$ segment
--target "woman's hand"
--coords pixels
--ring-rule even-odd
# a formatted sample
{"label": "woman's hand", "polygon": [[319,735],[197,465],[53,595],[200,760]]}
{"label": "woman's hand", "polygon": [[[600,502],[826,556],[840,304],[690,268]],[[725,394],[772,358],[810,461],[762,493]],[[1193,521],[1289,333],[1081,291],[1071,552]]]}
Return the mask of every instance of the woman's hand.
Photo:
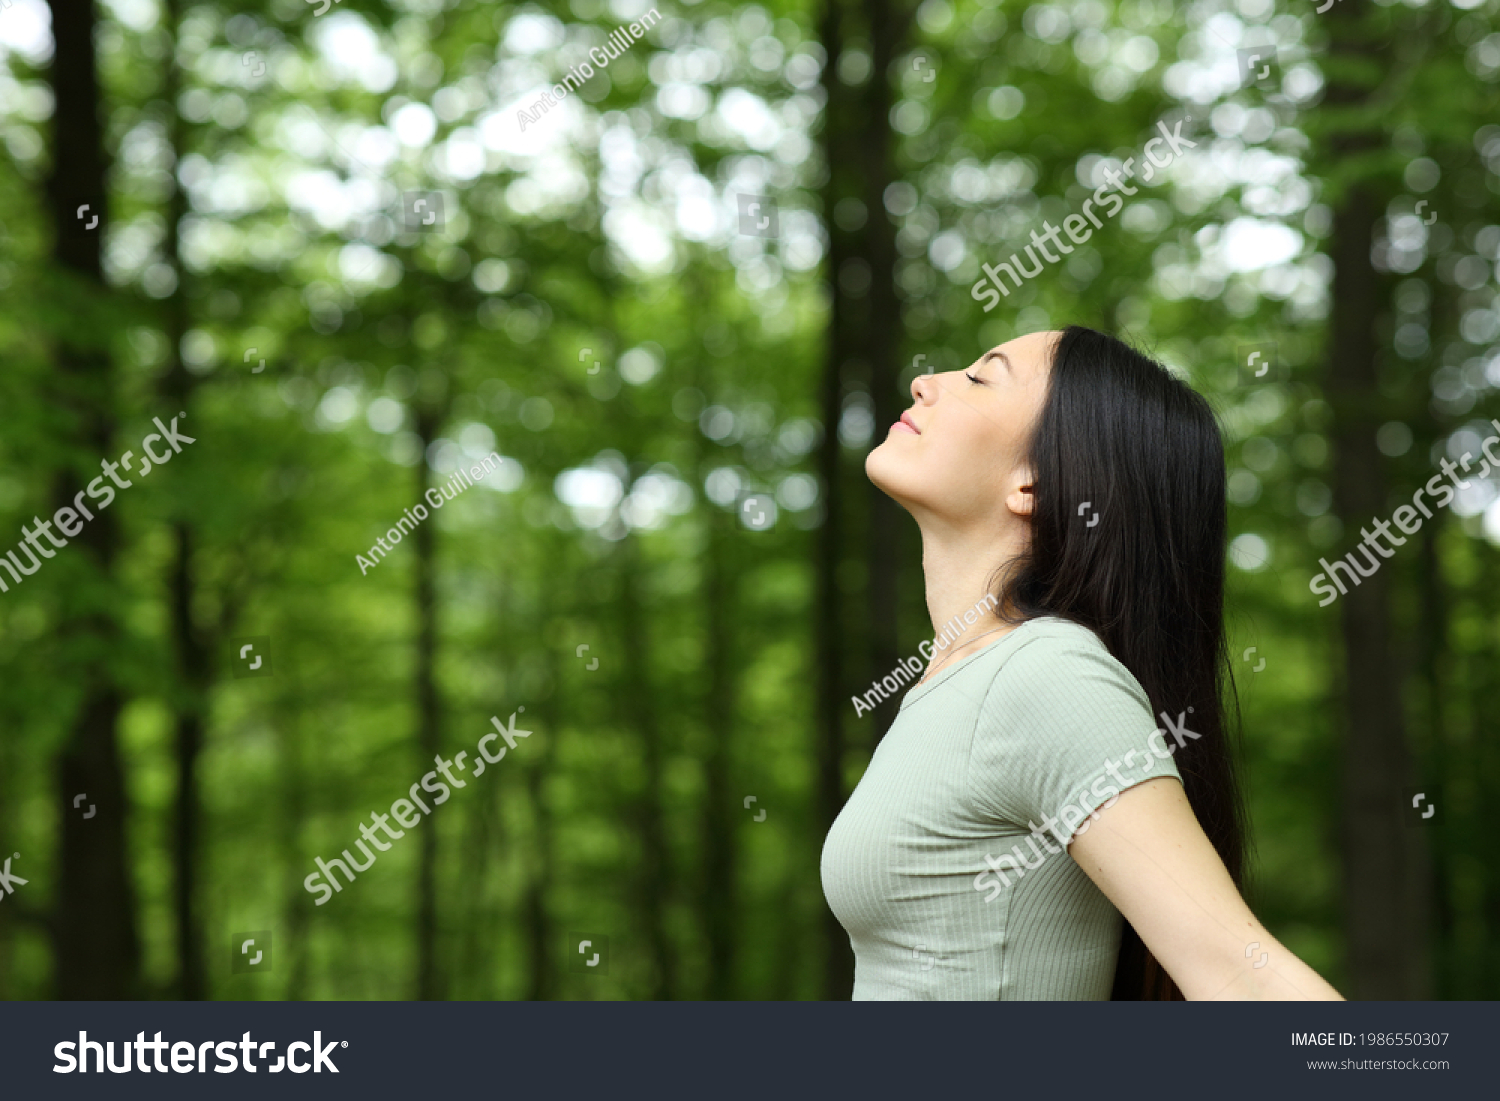
{"label": "woman's hand", "polygon": [[1128,789],[1071,842],[1069,853],[1126,918],[1188,999],[1343,1000],[1336,990],[1275,940],[1252,914],[1195,817],[1178,780],[1158,777]]}

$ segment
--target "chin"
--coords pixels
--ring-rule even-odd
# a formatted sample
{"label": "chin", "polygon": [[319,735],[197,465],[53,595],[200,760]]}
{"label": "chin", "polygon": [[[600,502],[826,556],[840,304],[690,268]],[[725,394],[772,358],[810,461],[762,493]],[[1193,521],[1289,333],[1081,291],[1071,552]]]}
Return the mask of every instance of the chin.
{"label": "chin", "polygon": [[865,469],[867,476],[874,485],[905,507],[907,494],[903,490],[903,486],[911,477],[911,463],[900,456],[896,448],[892,447],[892,440],[888,438],[868,454],[865,461]]}

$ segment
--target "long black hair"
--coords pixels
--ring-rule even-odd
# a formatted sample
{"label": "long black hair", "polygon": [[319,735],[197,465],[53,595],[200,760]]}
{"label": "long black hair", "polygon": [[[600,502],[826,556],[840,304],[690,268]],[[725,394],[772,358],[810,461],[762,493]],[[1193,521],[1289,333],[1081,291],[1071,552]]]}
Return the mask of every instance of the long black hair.
{"label": "long black hair", "polygon": [[[1157,363],[1112,337],[1077,325],[1065,329],[1054,350],[1049,391],[1030,444],[1034,505],[1029,547],[1008,568],[999,607],[1008,618],[1059,616],[1091,629],[1146,690],[1154,715],[1191,712],[1187,726],[1201,737],[1180,747],[1175,757],[1188,802],[1238,887],[1243,875],[1243,812],[1234,772],[1224,694],[1232,691],[1223,621],[1226,521],[1224,448],[1216,420],[1205,399]],[[1115,999],[1179,1000],[1183,995],[1126,922],[1111,996]]]}

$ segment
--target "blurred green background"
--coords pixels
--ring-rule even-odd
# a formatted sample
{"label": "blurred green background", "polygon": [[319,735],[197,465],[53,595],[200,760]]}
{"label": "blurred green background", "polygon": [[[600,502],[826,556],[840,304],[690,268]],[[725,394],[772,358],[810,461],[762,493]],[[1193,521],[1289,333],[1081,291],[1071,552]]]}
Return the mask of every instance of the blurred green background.
{"label": "blurred green background", "polygon": [[[1270,929],[1352,998],[1493,998],[1500,989],[1500,854],[1480,816],[1499,789],[1500,472],[1476,481],[1354,593],[1323,609],[1307,588],[1321,558],[1338,556],[1499,417],[1500,2],[1279,1],[660,3],[646,35],[522,130],[517,113],[652,5],[635,0],[509,5],[460,0],[225,5],[184,0],[12,0],[0,13],[0,533],[7,548],[173,415],[194,440],[0,599],[0,842],[24,883],[0,903],[0,995],[9,998],[847,998],[853,962],[817,879],[822,838],[894,711],[856,717],[850,698],[928,637],[916,527],[863,478],[863,456],[905,405],[914,373],[957,368],[1011,336],[1077,322],[1121,334],[1191,380],[1221,413],[1230,472],[1230,618],[1255,856],[1248,897]],[[969,288],[1047,219],[1057,225],[1170,116],[1198,143],[1091,239],[985,315]],[[322,907],[301,881],[421,777],[522,707],[526,738]],[[505,460],[365,572],[357,561],[431,487],[493,450]],[[236,975],[230,963],[244,930],[273,933],[272,970]],[[606,974],[578,968],[577,935],[609,943]],[[239,648],[269,638],[269,675],[248,676]],[[414,192],[441,193],[442,219],[409,223]],[[1241,367],[1251,345],[1276,363],[1262,380]],[[1401,812],[1416,792],[1437,809],[1426,822]]]}

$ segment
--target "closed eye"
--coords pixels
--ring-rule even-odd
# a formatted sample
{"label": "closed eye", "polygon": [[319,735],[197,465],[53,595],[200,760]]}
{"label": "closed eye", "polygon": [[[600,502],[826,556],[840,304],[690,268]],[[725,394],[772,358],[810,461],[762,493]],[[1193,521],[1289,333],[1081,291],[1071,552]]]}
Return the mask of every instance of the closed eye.
{"label": "closed eye", "polygon": [[965,375],[972,383],[979,384],[984,384],[982,380],[976,377],[972,374],[966,372]]}

